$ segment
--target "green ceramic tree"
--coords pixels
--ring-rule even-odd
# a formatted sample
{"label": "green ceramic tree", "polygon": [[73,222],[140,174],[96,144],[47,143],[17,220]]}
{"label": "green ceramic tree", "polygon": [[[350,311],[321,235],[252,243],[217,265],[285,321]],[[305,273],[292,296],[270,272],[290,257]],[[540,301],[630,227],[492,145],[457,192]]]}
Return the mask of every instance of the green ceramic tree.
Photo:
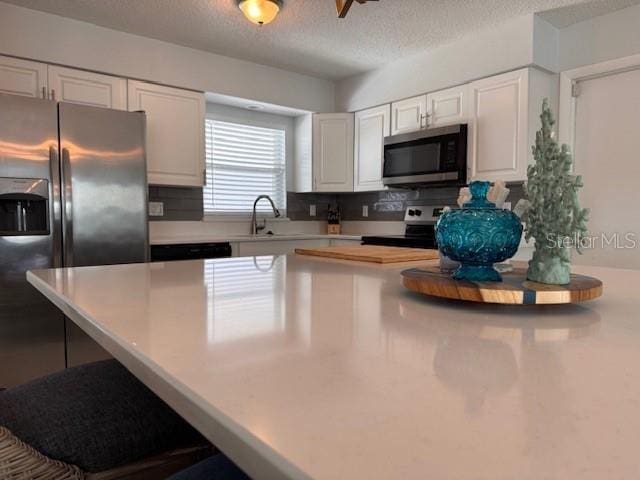
{"label": "green ceramic tree", "polygon": [[526,225],[526,239],[534,238],[535,242],[535,250],[527,272],[527,278],[532,281],[550,284],[566,284],[570,282],[570,246],[575,245],[577,251],[581,254],[579,238],[586,233],[586,225],[588,210],[580,207],[577,195],[578,189],[583,186],[581,176],[571,175],[572,157],[566,144],[559,147],[552,130],[555,123],[547,99],[543,100],[541,117],[542,127],[536,134],[536,144],[532,147],[535,164],[528,166],[528,182],[525,189],[529,204],[525,217]]}

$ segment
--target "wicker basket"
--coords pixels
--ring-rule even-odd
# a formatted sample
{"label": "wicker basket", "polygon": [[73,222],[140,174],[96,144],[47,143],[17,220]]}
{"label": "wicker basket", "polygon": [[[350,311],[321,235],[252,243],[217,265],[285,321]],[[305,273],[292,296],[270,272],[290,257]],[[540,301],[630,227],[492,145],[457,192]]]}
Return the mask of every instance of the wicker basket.
{"label": "wicker basket", "polygon": [[43,455],[13,435],[8,429],[0,426],[0,480],[81,480],[86,478],[84,472],[75,466],[51,459]]}

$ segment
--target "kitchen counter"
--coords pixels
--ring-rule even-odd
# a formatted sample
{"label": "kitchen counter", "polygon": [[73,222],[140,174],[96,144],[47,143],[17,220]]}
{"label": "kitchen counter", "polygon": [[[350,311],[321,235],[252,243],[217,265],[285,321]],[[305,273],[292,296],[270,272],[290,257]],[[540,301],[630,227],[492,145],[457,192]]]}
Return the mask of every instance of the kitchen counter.
{"label": "kitchen counter", "polygon": [[637,293],[640,271],[576,267],[577,272],[600,277],[606,287],[602,298],[582,305],[510,307],[451,302],[426,298],[406,291],[401,284],[400,271],[416,264],[385,266],[291,255],[31,271],[28,280],[239,465],[257,479],[536,479],[638,479],[637,437],[640,430],[640,299]]}
{"label": "kitchen counter", "polygon": [[298,240],[313,240],[318,239],[325,240],[361,240],[362,237],[358,235],[337,235],[319,234],[297,233],[288,233],[268,235],[264,234],[259,235],[243,234],[201,234],[197,233],[188,235],[158,236],[151,237],[150,242],[151,245],[170,245],[175,244],[198,243],[233,242],[252,242]]}

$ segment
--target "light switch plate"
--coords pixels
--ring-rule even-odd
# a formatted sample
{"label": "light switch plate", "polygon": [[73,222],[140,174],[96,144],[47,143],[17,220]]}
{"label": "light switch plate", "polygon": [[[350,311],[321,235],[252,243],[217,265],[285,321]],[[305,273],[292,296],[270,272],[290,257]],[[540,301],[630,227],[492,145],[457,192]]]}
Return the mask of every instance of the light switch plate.
{"label": "light switch plate", "polygon": [[311,217],[315,217],[317,213],[316,206],[317,205],[311,204],[309,210],[309,214]]}
{"label": "light switch plate", "polygon": [[362,208],[362,216],[364,217],[368,217],[368,205],[363,205]]}
{"label": "light switch plate", "polygon": [[163,202],[149,202],[149,216],[156,217],[160,217],[164,215],[164,206]]}

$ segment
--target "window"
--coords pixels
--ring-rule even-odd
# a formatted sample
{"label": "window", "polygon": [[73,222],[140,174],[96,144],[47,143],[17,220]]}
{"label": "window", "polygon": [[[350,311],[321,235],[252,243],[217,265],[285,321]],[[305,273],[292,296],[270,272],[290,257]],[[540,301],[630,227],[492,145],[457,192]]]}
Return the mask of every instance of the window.
{"label": "window", "polygon": [[[281,129],[266,128],[238,123],[207,119],[205,123],[206,133],[206,173],[207,183],[203,190],[205,214],[236,215],[245,215],[251,213],[256,196],[263,194],[269,195],[284,215],[286,210],[286,200],[285,131]],[[272,212],[268,201],[258,203],[257,212]]]}

